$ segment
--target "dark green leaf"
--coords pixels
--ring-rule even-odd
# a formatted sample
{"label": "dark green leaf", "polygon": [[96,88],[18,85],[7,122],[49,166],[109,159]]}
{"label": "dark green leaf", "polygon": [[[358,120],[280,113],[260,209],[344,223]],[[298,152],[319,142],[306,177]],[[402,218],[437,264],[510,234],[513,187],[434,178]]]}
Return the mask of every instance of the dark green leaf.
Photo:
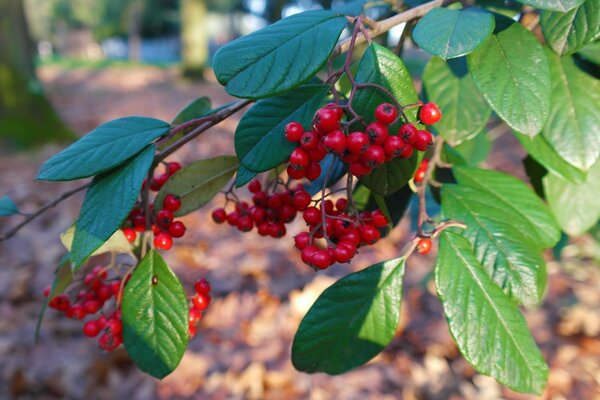
{"label": "dark green leaf", "polygon": [[600,162],[597,162],[588,172],[586,181],[580,184],[574,184],[554,175],[548,174],[543,179],[544,190],[551,209],[563,230],[568,234],[572,236],[576,236],[581,235],[594,226],[600,217],[600,201],[597,200],[600,193]]}
{"label": "dark green leaf", "polygon": [[514,131],[512,131],[527,151],[529,155],[545,167],[549,171],[566,179],[574,183],[580,183],[584,181],[586,176],[585,172],[573,166],[564,160],[552,147],[542,135],[538,135],[532,138]]}
{"label": "dark green leaf", "polygon": [[287,123],[295,121],[306,127],[310,126],[315,112],[322,105],[329,87],[321,85],[310,85],[301,87],[284,95],[259,101],[245,114],[237,127],[235,135],[235,150],[241,164],[252,171],[261,172],[269,170],[286,161],[297,144],[288,141],[284,135],[284,128]]}
{"label": "dark green leaf", "polygon": [[178,125],[191,120],[204,116],[207,112],[211,110],[211,102],[209,98],[205,96],[203,96],[194,100],[185,106],[176,116],[172,121],[172,125]]}
{"label": "dark green leaf", "polygon": [[414,40],[420,47],[428,52],[445,60],[465,55],[471,52],[483,43],[493,32],[495,25],[495,21],[492,14],[481,9],[475,8],[470,8],[462,10],[454,10],[446,8],[435,8],[430,11],[418,22],[413,31],[412,36]]}
{"label": "dark green leaf", "polygon": [[44,315],[48,305],[48,302],[54,297],[64,292],[64,291],[70,284],[73,280],[73,275],[70,262],[70,254],[68,253],[63,256],[54,272],[54,279],[50,289],[49,295],[46,298],[38,315],[34,337],[37,344],[40,330]]}
{"label": "dark green leaf", "polygon": [[200,160],[192,163],[184,167],[172,176],[161,189],[156,197],[155,204],[162,205],[164,199],[167,194],[173,194],[180,197],[181,201],[181,206],[178,210],[174,212],[174,216],[183,216],[204,206],[221,190],[234,174],[238,167],[238,161],[236,157],[232,156],[221,156],[210,159]]}
{"label": "dark green leaf", "polygon": [[556,11],[565,12],[579,5],[586,0],[518,0],[519,2],[535,7],[542,9]]}
{"label": "dark green leaf", "polygon": [[402,257],[377,264],[346,276],[324,291],[316,301],[303,319],[295,336],[292,348],[292,361],[296,369],[306,372],[324,372],[330,374],[340,374],[365,363],[384,349],[394,336],[399,322],[402,285],[405,263]]}
{"label": "dark green leaf", "polygon": [[582,4],[572,9],[565,13],[553,11],[543,11],[541,14],[540,24],[545,38],[548,43],[556,53],[562,56],[572,54],[597,38],[600,34],[600,2],[597,0],[587,0]]}
{"label": "dark green leaf", "polygon": [[181,283],[159,254],[151,249],[136,268],[124,290],[122,306],[123,336],[125,348],[132,359],[141,370],[157,378],[162,379],[173,371],[179,363],[185,351],[188,341],[188,316],[189,304]]}
{"label": "dark green leaf", "polygon": [[482,97],[469,74],[459,77],[454,74],[449,64],[434,56],[426,66],[423,76],[423,81],[429,99],[438,104],[443,114],[442,119],[436,124],[435,128],[445,140],[453,146],[457,145],[474,137],[484,128],[491,113],[491,109]]}
{"label": "dark green leaf", "polygon": [[600,155],[600,101],[600,82],[579,69],[571,57],[560,58],[548,49],[546,53],[550,61],[552,80],[552,100],[549,118],[542,132],[547,141],[564,160],[575,167],[587,171],[596,161]]}
{"label": "dark green leaf", "polygon": [[441,234],[439,253],[435,269],[435,279],[438,295],[442,303],[451,333],[465,359],[481,373],[491,376],[512,389],[520,392],[541,394],[546,384],[548,373],[548,368],[534,340],[529,331],[525,320],[516,306],[490,279],[473,254],[471,244],[464,238],[457,234],[446,231]]}
{"label": "dark green leaf", "polygon": [[377,168],[370,174],[361,178],[360,182],[375,193],[384,196],[388,196],[399,190],[411,180],[422,157],[422,152],[415,152],[411,158],[407,160],[396,158],[389,162],[384,163],[383,165]]}
{"label": "dark green leaf", "polygon": [[[512,23],[509,27],[494,34],[481,46],[467,57],[469,69],[475,83],[486,100],[497,114],[514,129],[530,136],[536,135],[542,128],[548,116],[550,107],[550,90],[551,86],[549,65],[542,46],[531,32],[518,23]],[[497,24],[501,23],[499,18]]]}
{"label": "dark green leaf", "polygon": [[314,10],[293,15],[260,30],[231,42],[219,49],[213,58],[213,67],[218,80],[224,85],[227,92],[237,97],[257,99],[281,94],[309,80],[324,65],[334,48],[341,33],[347,22],[345,17],[327,10]]}
{"label": "dark green leaf", "polygon": [[250,170],[246,168],[242,165],[238,165],[238,167],[236,175],[235,184],[236,188],[239,188],[245,185],[258,175],[258,173]]}
{"label": "dark green leaf", "polygon": [[8,196],[3,196],[0,200],[0,217],[5,217],[17,214],[19,213],[18,207],[16,205]]}
{"label": "dark green leaf", "polygon": [[152,142],[169,131],[170,127],[168,123],[157,119],[144,117],[126,117],[107,122],[99,126],[64,150],[52,157],[43,164],[36,179],[45,180],[60,181],[73,180],[88,177],[102,173],[119,165],[138,153]]}
{"label": "dark green leaf", "polygon": [[154,159],[155,146],[151,145],[130,160],[117,168],[106,173],[95,177],[86,194],[75,229],[71,252],[71,258],[74,270],[112,236],[126,218],[137,200],[141,186]]}
{"label": "dark green leaf", "polygon": [[391,223],[391,226],[396,226],[402,218],[408,207],[413,196],[413,193],[409,186],[405,186],[389,196],[385,197],[372,193],[366,206],[364,209],[370,211],[377,209],[381,209]]}

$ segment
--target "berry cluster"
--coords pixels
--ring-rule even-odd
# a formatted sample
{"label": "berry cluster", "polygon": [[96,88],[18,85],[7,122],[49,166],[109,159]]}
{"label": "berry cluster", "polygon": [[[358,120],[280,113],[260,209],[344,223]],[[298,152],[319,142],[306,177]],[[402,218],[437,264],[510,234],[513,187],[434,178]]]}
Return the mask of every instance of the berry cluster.
{"label": "berry cluster", "polygon": [[194,286],[195,294],[191,300],[191,305],[189,310],[188,325],[190,338],[195,336],[198,324],[202,318],[202,312],[206,310],[211,301],[210,290],[211,292],[211,285],[205,278],[197,280]]}
{"label": "berry cluster", "polygon": [[[50,308],[62,311],[66,317],[80,320],[101,312],[99,317],[87,320],[82,327],[84,335],[91,338],[96,337],[101,333],[98,342],[102,349],[109,352],[115,350],[122,342],[122,333],[121,312],[115,300],[115,309],[106,315],[103,311],[106,303],[113,298],[117,299],[121,290],[121,286],[126,284],[119,278],[108,279],[107,269],[101,266],[97,266],[84,277],[84,288],[78,293],[76,302],[71,302],[68,296],[64,293],[56,296],[49,300],[48,304]],[[44,290],[44,297],[48,296],[50,292],[50,286]]]}
{"label": "berry cluster", "polygon": [[[173,238],[181,238],[186,233],[186,227],[183,222],[174,220],[173,213],[181,207],[181,199],[172,193],[165,196],[161,209],[156,210],[153,203],[148,206],[152,212],[150,224],[154,234],[153,244],[157,249],[168,250],[173,246]],[[146,217],[142,205],[138,203],[130,213],[122,229],[125,236],[130,243],[134,243],[137,237],[137,232],[144,232],[146,228]],[[166,163],[166,171],[153,177],[150,184],[150,189],[154,191],[158,191],[174,173],[178,171],[181,167],[179,163],[175,162]]]}

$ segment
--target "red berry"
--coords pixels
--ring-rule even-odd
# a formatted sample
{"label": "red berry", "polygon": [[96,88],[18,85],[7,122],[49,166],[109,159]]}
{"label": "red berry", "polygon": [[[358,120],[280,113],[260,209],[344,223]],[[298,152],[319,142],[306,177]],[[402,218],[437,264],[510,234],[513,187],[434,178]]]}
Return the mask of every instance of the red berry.
{"label": "red berry", "polygon": [[413,154],[413,147],[409,145],[405,146],[401,153],[400,157],[404,159],[406,159],[410,158]]}
{"label": "red berry", "polygon": [[410,144],[412,144],[416,139],[417,132],[417,128],[413,125],[409,123],[405,124],[404,124],[399,128],[398,132],[398,135],[403,139],[405,143]]}
{"label": "red berry", "polygon": [[349,172],[353,175],[359,177],[365,176],[370,174],[372,172],[372,168],[359,162],[355,162],[349,165]]}
{"label": "red berry", "polygon": [[286,233],[286,229],[284,224],[282,223],[277,223],[275,224],[271,224],[269,228],[269,235],[274,238],[278,238],[283,237]]}
{"label": "red berry", "polygon": [[202,319],[202,315],[201,311],[200,311],[194,307],[189,308],[188,317],[188,321],[190,325],[195,325]]}
{"label": "red berry", "polygon": [[414,182],[417,183],[421,183],[425,177],[426,175],[426,170],[422,168],[418,168],[414,176]]}
{"label": "red berry", "polygon": [[161,174],[153,177],[151,181],[151,187],[150,185],[151,190],[156,191],[160,190],[160,189],[166,182],[169,178],[169,174],[165,173]]}
{"label": "red berry", "polygon": [[179,197],[172,194],[169,194],[164,198],[163,203],[163,208],[172,212],[177,211],[181,206],[181,200]]}
{"label": "red berry", "polygon": [[43,293],[43,295],[46,299],[49,295],[51,290],[51,286],[47,286],[44,290]]}
{"label": "red berry", "polygon": [[362,241],[370,245],[375,243],[376,242],[380,239],[380,233],[378,229],[371,225],[364,225],[359,228],[360,234]]}
{"label": "red berry", "polygon": [[252,206],[249,211],[251,217],[254,222],[258,224],[264,221],[266,217],[266,213],[265,209],[260,207],[254,206]]}
{"label": "red berry", "polygon": [[50,299],[48,303],[48,307],[61,311],[63,311],[67,310],[70,306],[70,302],[66,294],[60,294]]}
{"label": "red berry", "polygon": [[345,242],[354,244],[355,246],[359,246],[361,243],[361,238],[359,230],[354,228],[352,228],[348,230],[340,237],[340,243]]}
{"label": "red berry", "polygon": [[[83,307],[88,314],[93,314],[97,312],[102,306],[102,305],[101,301],[97,300],[88,300],[83,303]],[[111,292],[111,298],[112,296],[112,290]]]}
{"label": "red berry", "polygon": [[194,285],[194,289],[197,294],[209,294],[211,290],[211,286],[207,279],[202,278],[202,279],[197,280]]}
{"label": "red berry", "polygon": [[339,129],[340,126],[339,121],[338,114],[334,109],[323,108],[318,110],[314,117],[315,125],[320,131],[327,132],[334,130]]}
{"label": "red berry", "polygon": [[67,310],[67,317],[77,319],[79,320],[84,319],[87,314],[86,310],[84,309],[82,305],[78,305],[76,304],[71,308]]}
{"label": "red berry", "polygon": [[367,135],[363,132],[352,132],[347,139],[347,147],[350,152],[354,154],[361,154],[365,152],[369,146],[369,139]]}
{"label": "red berry", "polygon": [[248,215],[241,215],[238,219],[237,224],[236,224],[238,229],[243,232],[247,232],[252,230],[253,226],[254,226],[252,218]]}
{"label": "red berry", "polygon": [[186,229],[185,225],[180,221],[175,221],[170,225],[169,226],[168,231],[171,236],[175,238],[179,238],[185,235]]}
{"label": "red berry", "polygon": [[377,121],[386,124],[391,124],[396,120],[397,116],[397,109],[392,104],[386,103],[382,103],[376,108],[375,113],[375,117]]}
{"label": "red berry", "polygon": [[170,234],[163,232],[158,233],[154,238],[154,245],[157,249],[168,250],[171,248],[173,243],[172,238]]}
{"label": "red berry", "polygon": [[365,132],[368,136],[371,143],[378,145],[383,145],[389,135],[388,128],[386,125],[380,122],[376,122],[368,125]]}
{"label": "red berry", "polygon": [[211,296],[208,294],[203,294],[197,294],[196,295],[192,297],[192,302],[195,308],[200,311],[206,310],[211,301]]}
{"label": "red berry", "polygon": [[441,119],[442,115],[436,103],[427,103],[420,108],[419,117],[422,123],[428,125],[432,125],[436,123]]}
{"label": "red berry", "polygon": [[294,220],[296,216],[296,209],[292,206],[288,204],[284,204],[279,211],[279,218],[282,222],[287,223],[288,223]]}
{"label": "red berry", "polygon": [[248,188],[251,193],[256,193],[261,191],[261,182],[256,179],[254,179],[249,183]]}
{"label": "red berry", "polygon": [[353,258],[354,254],[350,248],[346,246],[342,246],[338,244],[339,245],[335,247],[334,252],[334,257],[337,262],[341,263],[345,263],[349,261]]}
{"label": "red berry", "polygon": [[137,235],[136,231],[132,228],[123,228],[122,231],[128,242],[133,243],[136,239]]}
{"label": "red berry", "polygon": [[304,149],[300,148],[296,148],[291,152],[289,160],[290,164],[296,169],[301,169],[306,168],[309,164],[310,160],[308,155]]}
{"label": "red berry", "polygon": [[351,164],[360,160],[361,156],[361,154],[357,153],[351,153],[347,148],[341,155],[340,153],[340,158],[343,162],[347,164]]}
{"label": "red berry", "polygon": [[96,291],[96,293],[98,297],[101,301],[105,301],[109,299],[113,296],[113,292],[111,286],[106,285],[102,284]]}
{"label": "red berry", "polygon": [[168,226],[172,223],[173,219],[173,215],[172,212],[166,209],[162,209],[157,213],[156,218],[157,223],[163,226]]}
{"label": "red berry", "polygon": [[310,245],[309,245],[302,250],[301,254],[301,258],[304,263],[308,264],[312,264],[312,258],[314,254],[318,251],[318,248],[314,246]]}
{"label": "red berry", "polygon": [[346,210],[347,209],[348,201],[346,198],[338,198],[335,203],[335,207],[338,211],[342,212]]}
{"label": "red berry", "polygon": [[122,333],[122,323],[120,319],[120,317],[113,316],[106,321],[106,328],[109,333],[113,335],[118,335]]}
{"label": "red berry", "polygon": [[258,231],[259,235],[264,236],[268,236],[270,232],[270,224],[267,222],[263,222],[259,224],[258,225]]}
{"label": "red berry", "polygon": [[307,132],[305,132],[302,136],[300,140],[300,144],[303,149],[308,151],[309,150],[313,150],[317,148],[319,141],[317,134],[311,131]]}
{"label": "red berry", "polygon": [[301,124],[300,124],[296,122],[289,122],[285,127],[284,132],[286,137],[288,141],[294,142],[298,142],[303,134],[304,133],[304,129]]}
{"label": "red berry", "polygon": [[295,247],[300,250],[302,250],[306,248],[310,243],[310,236],[308,232],[302,232],[300,233],[294,237]]}
{"label": "red berry", "polygon": [[85,336],[90,337],[95,337],[99,334],[100,330],[100,328],[99,328],[96,320],[91,320],[84,323],[83,328],[83,332]]}
{"label": "red berry", "polygon": [[170,162],[166,164],[167,174],[170,176],[174,174],[181,169],[181,167],[180,163],[176,162]]}
{"label": "red berry", "polygon": [[330,256],[329,252],[326,250],[318,250],[312,255],[311,260],[311,264],[320,269],[325,269],[332,265],[333,261]]}
{"label": "red berry", "polygon": [[321,174],[321,167],[319,163],[314,161],[310,163],[306,169],[305,173],[305,177],[308,179],[312,181],[316,180]]}
{"label": "red berry", "polygon": [[331,132],[325,136],[323,140],[323,144],[326,150],[331,153],[340,154],[346,149],[346,145],[347,139],[343,132],[338,130]]}
{"label": "red berry", "polygon": [[337,119],[340,120],[343,116],[343,112],[342,108],[338,105],[334,103],[330,103],[325,106],[326,109],[331,109],[335,111],[336,113]]}
{"label": "red berry", "polygon": [[405,146],[405,144],[401,137],[397,136],[389,136],[386,140],[383,148],[387,159],[391,159],[393,158],[400,157]]}
{"label": "red berry", "polygon": [[425,130],[420,130],[417,132],[417,136],[415,142],[413,143],[413,147],[417,150],[421,151],[425,151],[433,142],[433,138],[430,132],[429,132]]}
{"label": "red berry", "polygon": [[294,193],[293,200],[293,205],[299,210],[304,210],[310,205],[311,201],[311,197],[309,193],[305,191],[301,190],[303,191],[298,191]]}
{"label": "red berry", "polygon": [[384,149],[377,145],[370,145],[362,157],[362,162],[366,165],[371,168],[376,168],[383,164],[385,160],[385,154]]}
{"label": "red berry", "polygon": [[380,228],[386,227],[388,224],[388,220],[383,213],[379,210],[376,210],[371,213],[371,222],[375,227]]}
{"label": "red berry", "polygon": [[219,224],[223,223],[227,219],[227,215],[226,211],[222,208],[218,208],[214,210],[213,211],[211,215],[211,216],[214,222]]}
{"label": "red berry", "polygon": [[308,151],[309,157],[311,161],[319,162],[320,161],[327,155],[327,152],[324,145],[322,145],[324,144],[319,142],[316,148],[312,150]]}
{"label": "red berry", "polygon": [[431,239],[425,238],[426,239],[422,239],[418,242],[417,249],[419,253],[424,255],[429,253],[430,252],[432,247],[432,243]]}
{"label": "red berry", "polygon": [[303,213],[303,217],[306,223],[310,225],[315,225],[321,222],[322,217],[321,212],[317,207],[311,206],[306,209]]}
{"label": "red berry", "polygon": [[293,167],[295,166],[289,165],[287,168],[287,173],[290,178],[295,179],[301,179],[305,177],[305,173],[306,173],[304,169],[297,169]]}

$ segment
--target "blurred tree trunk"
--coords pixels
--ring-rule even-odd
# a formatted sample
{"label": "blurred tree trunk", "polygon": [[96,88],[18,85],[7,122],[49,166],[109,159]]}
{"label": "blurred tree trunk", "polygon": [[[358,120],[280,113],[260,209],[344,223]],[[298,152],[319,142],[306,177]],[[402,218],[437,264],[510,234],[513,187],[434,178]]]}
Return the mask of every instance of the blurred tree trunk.
{"label": "blurred tree trunk", "polygon": [[180,9],[181,17],[182,66],[184,76],[195,78],[202,78],[203,72],[208,60],[208,34],[206,28],[206,14],[207,12],[205,0],[182,0]]}
{"label": "blurred tree trunk", "polygon": [[139,62],[141,59],[141,31],[142,19],[144,8],[144,1],[140,0],[136,0],[131,5],[129,9],[128,24],[128,56],[129,60]]}
{"label": "blurred tree trunk", "polygon": [[18,146],[25,146],[57,140],[64,140],[73,138],[72,134],[62,122],[44,95],[42,87],[36,76],[34,63],[35,51],[35,46],[29,33],[22,0],[0,0],[0,139],[9,141]]}

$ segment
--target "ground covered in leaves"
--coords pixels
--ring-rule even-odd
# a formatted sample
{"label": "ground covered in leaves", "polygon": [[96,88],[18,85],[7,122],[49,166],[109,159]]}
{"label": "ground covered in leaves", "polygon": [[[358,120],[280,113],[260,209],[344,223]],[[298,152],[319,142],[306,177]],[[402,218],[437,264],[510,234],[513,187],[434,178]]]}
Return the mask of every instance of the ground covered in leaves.
{"label": "ground covered in leaves", "polygon": [[[123,350],[103,355],[95,341],[82,337],[80,321],[67,320],[51,310],[45,316],[39,343],[34,345],[34,332],[44,287],[51,283],[53,269],[64,251],[57,236],[75,220],[82,197],[72,198],[47,213],[7,242],[0,242],[0,398],[171,399],[185,398],[218,399],[532,399],[500,387],[493,379],[476,374],[458,353],[450,337],[431,279],[435,255],[413,257],[408,261],[400,325],[394,342],[368,365],[341,376],[311,375],[296,372],[290,362],[290,345],[299,321],[320,293],[340,277],[378,261],[397,256],[410,237],[409,217],[374,249],[363,250],[351,265],[338,265],[318,275],[301,263],[292,245],[291,235],[301,230],[301,222],[291,226],[285,239],[264,239],[215,224],[209,218],[210,206],[183,219],[190,232],[167,255],[167,260],[182,279],[189,293],[197,277],[207,277],[213,285],[213,301],[180,366],[169,377],[159,382],[137,370]],[[600,399],[600,286],[599,249],[591,238],[583,238],[564,248],[560,264],[549,255],[549,287],[544,304],[537,310],[526,312],[527,320],[551,368],[549,383],[543,399]],[[144,115],[170,120],[187,102],[203,94],[212,97],[215,107],[231,99],[214,83],[192,83],[178,80],[177,71],[145,67],[131,67],[107,70],[44,68],[40,75],[53,102],[76,133],[82,133],[107,120],[128,115]],[[33,182],[39,164],[61,148],[49,145],[33,152],[16,154],[0,149],[0,191],[18,201],[24,211],[30,211],[75,185],[68,183]],[[226,121],[172,158],[183,163],[199,158],[232,153],[234,121]],[[506,134],[499,139],[490,166],[520,174],[519,156],[506,157],[505,148],[519,148]],[[15,222],[7,219],[0,226],[3,231]]]}

